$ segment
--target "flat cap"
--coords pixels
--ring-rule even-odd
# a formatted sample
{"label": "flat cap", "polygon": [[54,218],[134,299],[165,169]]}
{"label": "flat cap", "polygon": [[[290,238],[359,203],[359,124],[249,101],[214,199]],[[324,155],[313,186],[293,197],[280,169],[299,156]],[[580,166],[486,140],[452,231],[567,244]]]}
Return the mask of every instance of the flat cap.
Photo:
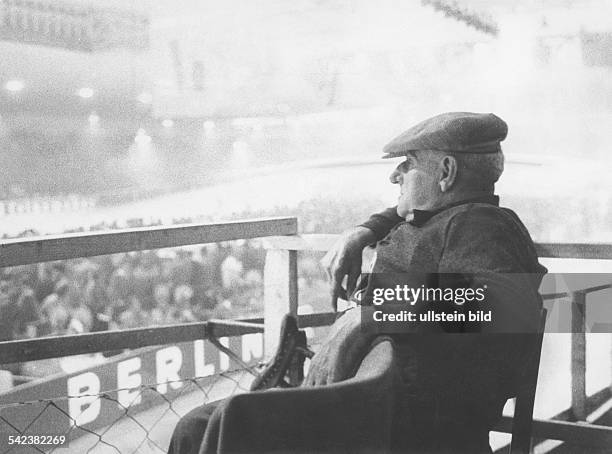
{"label": "flat cap", "polygon": [[384,158],[391,158],[405,155],[409,152],[433,150],[463,153],[494,153],[500,151],[500,142],[506,138],[508,130],[507,125],[502,119],[491,113],[449,112],[427,119],[412,127],[394,139],[383,148]]}

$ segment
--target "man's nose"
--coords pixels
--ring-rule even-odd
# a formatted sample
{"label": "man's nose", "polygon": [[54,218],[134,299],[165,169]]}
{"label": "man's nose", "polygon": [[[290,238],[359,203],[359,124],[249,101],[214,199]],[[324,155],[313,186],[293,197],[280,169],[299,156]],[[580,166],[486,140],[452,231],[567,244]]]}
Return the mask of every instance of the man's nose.
{"label": "man's nose", "polygon": [[392,184],[398,184],[400,183],[401,173],[397,168],[390,174],[389,179]]}

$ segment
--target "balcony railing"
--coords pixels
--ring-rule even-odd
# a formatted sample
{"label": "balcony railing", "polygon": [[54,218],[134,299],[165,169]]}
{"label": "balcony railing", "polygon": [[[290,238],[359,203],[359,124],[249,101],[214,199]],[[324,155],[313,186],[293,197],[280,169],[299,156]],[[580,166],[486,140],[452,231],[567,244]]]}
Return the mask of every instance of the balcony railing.
{"label": "balcony railing", "polygon": [[[287,313],[297,314],[298,305],[297,266],[298,251],[327,251],[336,239],[337,235],[297,235],[297,220],[293,218],[270,219],[216,224],[131,229],[108,233],[74,234],[31,239],[8,240],[0,243],[0,267],[15,266],[42,262],[144,250],[254,238],[263,238],[267,251],[264,272],[264,318],[227,322],[205,322],[97,333],[4,342],[0,342],[0,364],[112,350],[129,349],[182,342],[221,336],[235,336],[264,331],[265,354],[275,351],[282,316]],[[587,446],[602,447],[612,446],[612,427],[608,427],[585,423],[590,404],[586,394],[586,343],[584,309],[588,303],[587,294],[612,287],[612,285],[603,285],[566,294],[549,295],[548,298],[572,297],[572,330],[571,353],[572,399],[570,419],[578,422],[551,420],[535,420],[533,430],[534,438],[561,440]],[[571,258],[612,260],[612,244],[543,243],[537,245],[539,256],[547,258]],[[301,327],[327,326],[334,321],[334,313],[318,313],[298,316]],[[512,418],[506,416],[496,430],[508,433],[512,431]],[[609,389],[604,398],[609,400],[612,395]]]}

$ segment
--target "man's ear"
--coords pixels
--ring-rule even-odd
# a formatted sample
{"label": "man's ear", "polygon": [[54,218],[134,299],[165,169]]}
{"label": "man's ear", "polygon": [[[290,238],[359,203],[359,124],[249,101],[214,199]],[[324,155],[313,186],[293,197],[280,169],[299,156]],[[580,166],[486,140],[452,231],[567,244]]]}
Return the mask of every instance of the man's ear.
{"label": "man's ear", "polygon": [[440,163],[441,169],[441,176],[439,184],[442,192],[446,192],[451,189],[456,182],[458,169],[458,162],[454,156],[447,155],[442,159]]}

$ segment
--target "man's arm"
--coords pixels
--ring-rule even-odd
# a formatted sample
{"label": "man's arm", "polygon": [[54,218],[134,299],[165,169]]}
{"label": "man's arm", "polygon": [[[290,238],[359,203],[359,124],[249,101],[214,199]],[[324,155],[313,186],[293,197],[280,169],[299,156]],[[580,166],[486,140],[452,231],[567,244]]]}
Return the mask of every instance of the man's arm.
{"label": "man's arm", "polygon": [[339,318],[332,325],[326,339],[321,345],[320,349],[311,360],[308,373],[303,383],[304,386],[319,386],[334,383],[351,377],[355,371],[355,368],[364,357],[370,344],[378,334],[378,327],[373,321],[371,314],[375,307],[370,306],[353,308],[347,311]]}
{"label": "man's arm", "polygon": [[374,214],[365,222],[361,226],[369,229],[374,233],[376,241],[382,240],[391,230],[397,224],[405,220],[397,214],[396,207],[391,207],[379,213]]}
{"label": "man's arm", "polygon": [[[402,217],[398,217],[395,206],[373,215],[363,224],[343,232],[340,238],[327,253],[321,262],[327,273],[330,283],[332,301],[332,308],[337,310],[337,298],[348,299],[355,289],[356,284],[361,271],[363,248],[380,240],[386,236],[394,226],[403,221]],[[342,283],[345,276],[347,276],[347,287],[345,291],[342,287]]]}
{"label": "man's arm", "polygon": [[[342,380],[350,376],[353,369],[378,333],[378,326],[373,323],[371,313],[375,307],[363,307],[349,310],[332,325],[327,341],[323,343],[321,349],[312,360],[308,375],[303,382],[307,386],[321,385]],[[338,297],[346,299],[353,293],[358,278],[361,273],[362,253],[365,247],[382,239],[390,232],[392,228],[404,219],[398,216],[394,206],[371,216],[364,224],[345,231],[321,261],[328,274],[331,285],[332,307],[336,310]],[[342,281],[347,276],[347,290],[342,289]]]}

